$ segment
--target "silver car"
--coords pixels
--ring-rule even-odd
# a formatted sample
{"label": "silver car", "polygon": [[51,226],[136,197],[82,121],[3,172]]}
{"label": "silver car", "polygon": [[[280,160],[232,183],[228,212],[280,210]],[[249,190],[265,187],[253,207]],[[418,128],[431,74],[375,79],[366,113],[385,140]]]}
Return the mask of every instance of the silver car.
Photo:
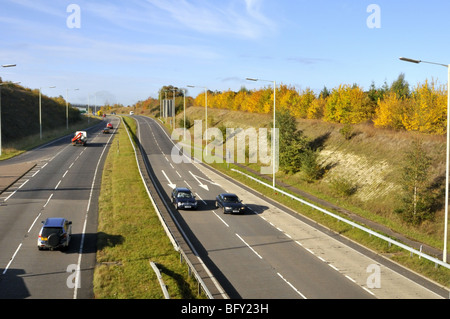
{"label": "silver car", "polygon": [[67,249],[69,245],[71,237],[72,231],[71,226],[72,222],[64,218],[58,218],[48,218],[44,221],[38,237],[37,244],[39,250],[48,249],[52,250],[58,248]]}

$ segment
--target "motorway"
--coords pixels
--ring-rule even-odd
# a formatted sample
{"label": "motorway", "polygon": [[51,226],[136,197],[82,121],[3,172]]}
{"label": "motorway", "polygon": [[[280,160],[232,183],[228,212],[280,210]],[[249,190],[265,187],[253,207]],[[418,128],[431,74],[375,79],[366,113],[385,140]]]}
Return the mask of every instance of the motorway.
{"label": "motorway", "polygon": [[[423,299],[448,298],[449,292],[445,289],[304,218],[300,215],[217,172],[200,163],[175,163],[170,155],[174,145],[158,121],[142,116],[132,116],[138,124],[138,137],[167,200],[174,185],[188,187],[195,192],[201,206],[195,211],[172,210],[196,252],[224,291],[221,297],[236,299],[331,299],[408,298]],[[93,298],[92,280],[95,263],[97,224],[97,208],[103,162],[114,134],[101,134],[104,123],[88,130],[88,146],[71,146],[69,136],[0,164],[35,163],[34,168],[0,196],[0,298],[81,299]],[[36,242],[42,219],[59,216],[72,220],[72,241],[67,251],[37,251]],[[237,193],[250,209],[244,215],[225,215],[214,207],[215,195],[224,191]],[[119,123],[118,118],[109,118],[115,129]]]}
{"label": "motorway", "polygon": [[[102,134],[102,129],[107,124],[104,122],[89,129],[87,146],[72,146],[70,142],[71,135],[23,154],[7,161],[3,161],[0,165],[8,165],[22,163],[34,163],[35,167],[25,175],[0,196],[0,298],[17,299],[27,298],[54,299],[93,298],[92,278],[95,265],[98,197],[100,186],[103,163],[113,134]],[[43,220],[48,217],[64,217],[72,221],[72,238],[68,250],[37,251],[37,237]],[[108,119],[116,128],[120,120],[115,117]]]}
{"label": "motorway", "polygon": [[[448,290],[435,284],[364,248],[306,219],[283,206],[240,184],[200,163],[176,163],[171,156],[174,143],[158,121],[142,116],[133,116],[138,124],[138,137],[154,173],[158,180],[167,201],[174,186],[188,187],[196,194],[200,205],[197,210],[172,210],[176,219],[190,239],[194,249],[224,290],[227,298],[238,299],[268,299],[272,298],[283,299],[368,299],[372,298],[391,299],[422,299],[449,298]],[[215,197],[222,192],[236,193],[250,209],[243,215],[226,215],[214,207]]]}

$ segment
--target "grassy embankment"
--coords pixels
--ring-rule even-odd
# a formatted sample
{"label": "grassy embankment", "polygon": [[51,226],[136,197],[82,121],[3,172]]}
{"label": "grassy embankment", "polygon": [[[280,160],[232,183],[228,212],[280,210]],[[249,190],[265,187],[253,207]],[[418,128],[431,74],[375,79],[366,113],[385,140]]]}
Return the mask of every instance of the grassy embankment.
{"label": "grassy embankment", "polygon": [[[88,117],[81,115],[79,111],[70,107],[68,109],[68,130],[66,127],[66,103],[61,97],[57,98],[50,98],[41,93],[41,115],[39,118],[39,89],[32,90],[13,83],[3,82],[0,89],[1,93],[1,109],[2,153],[0,160],[8,159],[33,148],[51,141],[62,136],[72,134],[76,131],[91,126],[98,121],[95,117]],[[42,127],[42,140],[39,134]]]}
{"label": "grassy embankment", "polygon": [[[150,261],[155,262],[160,270],[165,284],[172,299],[185,299],[204,298],[197,295],[197,284],[194,278],[189,275],[187,265],[181,262],[179,255],[174,249],[163,229],[147,194],[138,171],[134,152],[125,128],[122,123],[117,132],[107,156],[103,172],[101,191],[99,202],[97,266],[94,275],[94,290],[95,298],[122,299],[163,299],[164,297],[156,275],[150,265]],[[131,130],[135,130],[135,122],[130,119],[124,118]]]}
{"label": "grassy embankment", "polygon": [[[389,228],[412,239],[432,246],[442,251],[443,245],[444,215],[443,207],[437,211],[434,220],[424,222],[419,227],[406,224],[394,210],[398,204],[401,187],[400,180],[405,154],[414,139],[421,138],[427,151],[433,162],[429,178],[437,183],[445,172],[445,137],[407,132],[400,132],[374,128],[370,125],[357,125],[353,127],[353,137],[347,140],[340,132],[342,125],[310,120],[298,120],[298,127],[320,149],[320,163],[327,168],[323,178],[313,182],[307,181],[301,173],[290,175],[279,172],[276,176],[277,182],[286,184],[293,188],[301,190]],[[273,198],[300,213],[309,217],[323,225],[376,251],[381,254],[431,278],[445,286],[450,287],[450,271],[416,256],[411,257],[409,253],[345,224],[279,194],[275,194],[269,189],[241,175],[230,170],[230,168],[243,169],[234,165],[220,164],[213,163],[212,166],[260,192],[265,196]],[[237,128],[260,127],[270,127],[272,115],[254,114],[209,108],[208,112],[209,126]],[[187,109],[187,116],[193,124],[194,119],[204,119],[204,107],[192,107]],[[355,190],[349,195],[342,195],[338,185],[349,185]],[[245,164],[246,167],[258,172],[260,168],[259,164]],[[182,113],[178,115],[177,126],[182,117]],[[289,189],[278,187],[291,193]],[[440,192],[444,191],[441,184]],[[190,134],[193,136],[193,127]]]}

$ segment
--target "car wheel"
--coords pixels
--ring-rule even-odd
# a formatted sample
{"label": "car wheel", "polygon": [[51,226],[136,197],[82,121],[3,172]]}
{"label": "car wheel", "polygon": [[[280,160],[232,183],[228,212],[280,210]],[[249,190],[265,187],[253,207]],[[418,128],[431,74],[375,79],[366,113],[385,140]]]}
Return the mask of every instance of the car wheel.
{"label": "car wheel", "polygon": [[59,243],[59,236],[55,233],[54,233],[48,236],[48,242],[49,246],[53,247],[53,248],[57,246]]}
{"label": "car wheel", "polygon": [[214,207],[219,208],[218,202],[216,200],[215,205],[216,206]]}

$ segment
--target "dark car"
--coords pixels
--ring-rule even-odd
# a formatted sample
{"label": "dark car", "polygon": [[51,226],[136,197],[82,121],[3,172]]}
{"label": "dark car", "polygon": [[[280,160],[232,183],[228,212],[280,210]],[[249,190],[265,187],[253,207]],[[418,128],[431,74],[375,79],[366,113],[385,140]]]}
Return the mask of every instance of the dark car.
{"label": "dark car", "polygon": [[196,198],[188,188],[181,187],[177,187],[173,189],[172,194],[172,201],[176,208],[179,209],[197,209],[198,205]]}
{"label": "dark car", "polygon": [[222,193],[217,196],[215,206],[216,204],[216,208],[222,208],[224,213],[244,213],[245,211],[245,206],[236,194],[228,193]]}
{"label": "dark car", "polygon": [[48,218],[44,221],[38,237],[37,244],[39,250],[46,249],[51,249],[51,250],[59,248],[67,249],[70,241],[72,232],[71,227],[72,222],[64,218],[55,217],[53,218]]}
{"label": "dark car", "polygon": [[103,134],[107,134],[110,133],[110,128],[109,127],[105,127],[102,132]]}

